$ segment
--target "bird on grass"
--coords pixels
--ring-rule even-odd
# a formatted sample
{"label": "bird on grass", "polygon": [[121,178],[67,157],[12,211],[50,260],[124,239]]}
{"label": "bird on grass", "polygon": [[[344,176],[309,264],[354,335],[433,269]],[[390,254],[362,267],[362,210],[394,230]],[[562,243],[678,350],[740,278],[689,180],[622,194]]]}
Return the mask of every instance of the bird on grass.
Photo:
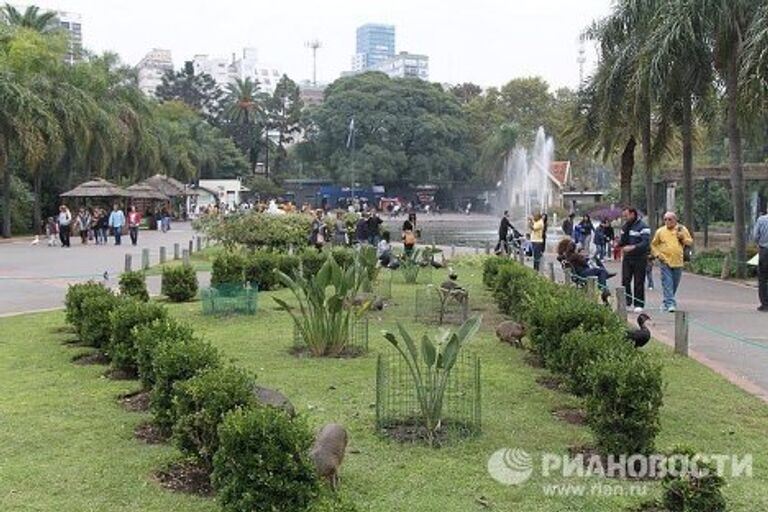
{"label": "bird on grass", "polygon": [[637,321],[640,329],[627,329],[626,334],[627,340],[634,343],[635,348],[640,348],[646,345],[649,341],[651,337],[650,329],[644,324],[652,318],[648,315],[644,313],[638,316]]}

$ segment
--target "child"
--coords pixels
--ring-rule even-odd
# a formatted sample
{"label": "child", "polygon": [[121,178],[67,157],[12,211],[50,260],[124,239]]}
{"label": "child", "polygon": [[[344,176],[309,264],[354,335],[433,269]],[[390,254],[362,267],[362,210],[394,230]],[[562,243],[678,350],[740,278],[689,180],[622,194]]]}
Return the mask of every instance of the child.
{"label": "child", "polygon": [[57,239],[59,233],[58,229],[58,225],[54,217],[49,217],[46,223],[45,228],[45,232],[48,239],[48,247],[54,247],[58,244]]}

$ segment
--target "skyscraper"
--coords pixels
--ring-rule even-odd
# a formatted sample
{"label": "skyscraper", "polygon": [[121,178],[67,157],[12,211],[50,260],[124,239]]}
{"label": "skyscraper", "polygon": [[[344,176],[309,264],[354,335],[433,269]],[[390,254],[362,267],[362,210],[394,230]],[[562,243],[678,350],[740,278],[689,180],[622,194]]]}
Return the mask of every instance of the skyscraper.
{"label": "skyscraper", "polygon": [[375,67],[382,62],[392,58],[395,54],[395,29],[394,25],[368,23],[357,28],[356,36],[356,55],[353,60],[353,71],[364,71]]}
{"label": "skyscraper", "polygon": [[148,95],[153,96],[157,88],[162,82],[163,75],[169,71],[173,71],[173,64],[171,51],[163,49],[152,49],[136,66],[139,87],[141,91]]}

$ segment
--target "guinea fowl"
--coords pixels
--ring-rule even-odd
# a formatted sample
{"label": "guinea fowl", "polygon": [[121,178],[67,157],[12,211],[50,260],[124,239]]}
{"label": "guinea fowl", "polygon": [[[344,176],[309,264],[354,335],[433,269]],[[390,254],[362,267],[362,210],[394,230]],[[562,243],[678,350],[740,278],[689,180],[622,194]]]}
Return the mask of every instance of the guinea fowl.
{"label": "guinea fowl", "polygon": [[643,313],[638,316],[637,321],[640,329],[627,329],[626,334],[628,341],[633,342],[636,348],[640,348],[644,346],[649,342],[651,335],[650,331],[645,325],[647,321],[651,319],[647,314]]}

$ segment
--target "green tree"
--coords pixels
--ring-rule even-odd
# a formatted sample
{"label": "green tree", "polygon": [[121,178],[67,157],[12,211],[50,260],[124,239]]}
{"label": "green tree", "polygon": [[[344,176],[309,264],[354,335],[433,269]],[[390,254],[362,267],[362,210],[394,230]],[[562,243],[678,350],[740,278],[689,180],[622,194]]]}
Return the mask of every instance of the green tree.
{"label": "green tree", "polygon": [[38,32],[45,33],[60,29],[59,21],[55,12],[51,11],[41,12],[39,7],[35,6],[28,6],[23,13],[7,2],[0,10],[0,19],[5,23],[11,26],[24,27]]}
{"label": "green tree", "polygon": [[211,76],[205,73],[195,74],[192,62],[186,62],[183,68],[177,72],[169,71],[162,77],[162,81],[156,90],[156,95],[159,99],[167,101],[176,100],[183,102],[202,115],[210,122],[215,124],[221,115],[224,93]]}
{"label": "green tree", "polygon": [[223,117],[225,121],[224,127],[240,149],[247,157],[251,165],[251,172],[255,170],[260,150],[261,138],[266,122],[265,105],[266,97],[260,90],[258,81],[249,77],[243,80],[237,78],[234,83],[228,84],[224,102]]}
{"label": "green tree", "polygon": [[521,142],[526,145],[530,144],[533,140],[536,132],[550,116],[554,98],[550,93],[548,83],[539,77],[526,77],[511,80],[500,89],[502,113],[506,122],[513,122],[519,126]]}
{"label": "green tree", "polygon": [[465,105],[482,94],[482,89],[480,86],[470,82],[465,82],[465,83],[452,86],[449,91],[456,96],[460,103],[460,104]]}
{"label": "green tree", "polygon": [[274,169],[277,174],[284,171],[287,158],[286,145],[294,142],[296,136],[301,130],[300,125],[303,103],[300,97],[300,91],[298,85],[284,74],[279,81],[272,96],[266,100],[266,115],[268,119],[269,130],[276,134],[277,139],[274,163]]}

